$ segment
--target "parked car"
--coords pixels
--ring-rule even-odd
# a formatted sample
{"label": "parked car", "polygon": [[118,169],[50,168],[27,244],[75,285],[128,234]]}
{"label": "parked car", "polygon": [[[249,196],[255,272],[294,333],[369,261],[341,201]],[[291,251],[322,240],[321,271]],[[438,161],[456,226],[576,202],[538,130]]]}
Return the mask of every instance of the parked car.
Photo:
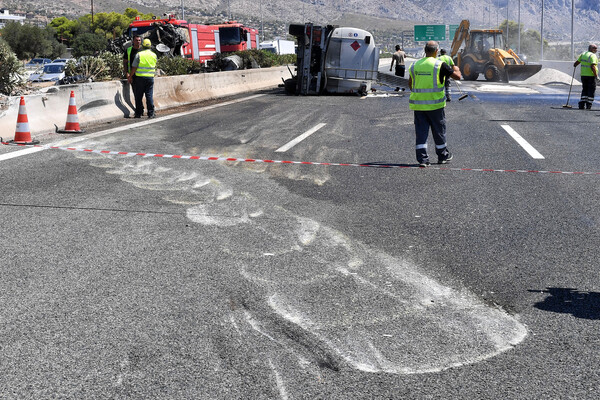
{"label": "parked car", "polygon": [[38,67],[40,68],[29,76],[28,80],[34,82],[38,82],[59,81],[65,77],[65,63],[51,63]]}
{"label": "parked car", "polygon": [[65,63],[71,60],[75,61],[75,59],[73,58],[60,58],[52,61],[52,63]]}
{"label": "parked car", "polygon": [[25,68],[28,69],[36,69],[40,66],[45,64],[52,63],[52,60],[47,58],[34,58],[29,61],[29,62],[25,64]]}

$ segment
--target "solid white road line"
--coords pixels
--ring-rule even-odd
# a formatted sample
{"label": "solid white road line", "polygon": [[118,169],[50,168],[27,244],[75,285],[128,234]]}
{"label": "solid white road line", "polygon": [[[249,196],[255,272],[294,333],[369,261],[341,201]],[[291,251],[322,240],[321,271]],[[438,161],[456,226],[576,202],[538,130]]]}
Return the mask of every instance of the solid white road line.
{"label": "solid white road line", "polygon": [[74,143],[80,142],[86,140],[103,136],[121,131],[135,128],[196,113],[253,99],[264,96],[264,94],[259,94],[228,101],[183,112],[147,120],[110,129],[67,139],[40,147],[34,147],[16,151],[0,155],[0,161],[6,160],[34,153],[45,150],[49,147],[64,147]]}
{"label": "solid white road line", "polygon": [[44,150],[46,149],[44,148],[38,147],[34,147],[32,148],[27,148],[20,150],[0,155],[0,161],[2,161],[34,153]]}
{"label": "solid white road line", "polygon": [[326,123],[320,123],[314,127],[294,139],[278,149],[274,151],[276,152],[285,152],[311,135],[326,125]]}
{"label": "solid white road line", "polygon": [[524,150],[528,152],[532,158],[537,159],[545,159],[545,157],[541,154],[523,138],[511,127],[508,125],[501,125],[504,130],[520,145],[522,146]]}

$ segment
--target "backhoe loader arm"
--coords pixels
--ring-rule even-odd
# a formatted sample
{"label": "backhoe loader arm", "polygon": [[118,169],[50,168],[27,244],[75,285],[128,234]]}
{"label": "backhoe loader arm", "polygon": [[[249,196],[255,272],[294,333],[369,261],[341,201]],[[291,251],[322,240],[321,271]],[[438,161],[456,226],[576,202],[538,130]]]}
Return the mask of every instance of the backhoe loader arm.
{"label": "backhoe loader arm", "polygon": [[521,59],[512,49],[508,49],[507,51],[515,60],[517,64],[525,64]]}
{"label": "backhoe loader arm", "polygon": [[469,36],[469,32],[470,24],[469,20],[463,20],[460,24],[458,29],[456,30],[452,44],[450,57],[454,59],[459,49],[463,42],[467,40]]}

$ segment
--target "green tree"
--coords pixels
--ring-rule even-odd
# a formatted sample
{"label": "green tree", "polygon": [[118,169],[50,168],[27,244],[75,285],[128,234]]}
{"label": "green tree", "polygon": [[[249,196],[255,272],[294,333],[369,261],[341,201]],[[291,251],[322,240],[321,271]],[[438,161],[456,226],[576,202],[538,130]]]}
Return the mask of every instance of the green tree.
{"label": "green tree", "polygon": [[50,24],[56,31],[56,38],[67,45],[72,46],[76,37],[85,33],[93,33],[108,39],[113,39],[123,35],[127,30],[130,23],[138,16],[142,19],[152,19],[154,14],[141,14],[138,10],[131,8],[127,8],[123,15],[115,12],[95,14],[93,22],[90,14],[83,15],[78,20],[70,20],[65,17],[59,17],[52,20]]}
{"label": "green tree", "polygon": [[134,20],[122,14],[112,12],[110,13],[100,13],[95,15],[94,21],[91,25],[93,32],[99,35],[103,35],[108,39],[113,39],[123,35],[126,31],[129,25]]}
{"label": "green tree", "polygon": [[129,8],[127,8],[124,13],[124,15],[130,19],[130,21],[132,21],[137,17],[139,16],[141,20],[149,20],[153,18],[154,17],[153,13],[144,14],[140,13],[137,9]]}
{"label": "green tree", "polygon": [[107,41],[105,37],[94,33],[86,32],[76,37],[73,42],[73,47],[72,53],[74,57],[89,56],[93,56],[106,49],[107,45]]}
{"label": "green tree", "polygon": [[134,20],[136,16],[140,15],[139,14],[138,10],[129,7],[125,9],[124,15],[132,20]]}
{"label": "green tree", "polygon": [[[541,44],[541,36],[539,32],[532,30],[526,30],[521,37],[521,52],[529,57],[529,59],[536,60],[540,60]],[[544,39],[544,51],[547,52],[548,46],[548,42]]]}
{"label": "green tree", "polygon": [[65,44],[65,45],[70,46],[74,38],[83,31],[84,28],[79,20],[70,20],[65,17],[59,17],[52,20],[49,25],[55,29],[55,34],[58,41]]}
{"label": "green tree", "polygon": [[[520,50],[521,54],[525,54],[529,60],[539,60],[541,48],[541,36],[539,32],[534,30],[524,30],[523,23],[519,26],[513,21],[504,20],[500,25],[499,29],[503,29],[505,40],[506,38],[506,27],[508,21],[508,47],[514,49],[512,50],[517,51],[519,39],[519,31],[520,33]],[[545,55],[549,47],[548,42],[544,39],[544,51]]]}
{"label": "green tree", "polygon": [[[516,50],[518,44],[519,32],[523,35],[523,29],[524,25],[522,24],[518,25],[515,21],[508,21],[508,31],[507,30],[507,20],[505,20],[500,24],[499,29],[503,30],[503,35],[508,47]],[[508,40],[507,37],[507,31],[508,33]]]}
{"label": "green tree", "polygon": [[11,48],[19,59],[23,60],[32,58],[37,56],[50,58],[60,56],[65,46],[60,46],[54,37],[55,33],[53,27],[41,28],[31,25],[22,25],[16,22],[12,22],[7,24],[1,31],[1,35]]}
{"label": "green tree", "polygon": [[61,57],[66,53],[67,47],[64,43],[59,42],[56,38],[56,31],[52,26],[48,26],[44,29],[45,31],[45,36],[48,41],[50,46],[49,53],[49,58],[55,59]]}
{"label": "green tree", "polygon": [[23,82],[22,75],[24,71],[21,64],[12,50],[6,41],[0,38],[0,93],[7,95],[11,95],[14,94],[15,90],[21,86]]}

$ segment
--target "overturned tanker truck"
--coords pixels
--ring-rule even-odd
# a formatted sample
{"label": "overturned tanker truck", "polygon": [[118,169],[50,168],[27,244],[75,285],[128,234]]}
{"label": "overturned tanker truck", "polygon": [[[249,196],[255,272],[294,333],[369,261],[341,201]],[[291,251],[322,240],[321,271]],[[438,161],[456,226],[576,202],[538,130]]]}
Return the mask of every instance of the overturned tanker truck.
{"label": "overturned tanker truck", "polygon": [[296,68],[296,75],[284,82],[286,91],[292,94],[312,95],[331,94],[358,94],[365,95],[371,88],[372,83],[377,80],[379,60],[379,48],[375,46],[373,37],[369,32],[352,27],[318,26],[308,23],[303,25],[293,23],[289,28],[289,33],[297,38],[298,46]]}

